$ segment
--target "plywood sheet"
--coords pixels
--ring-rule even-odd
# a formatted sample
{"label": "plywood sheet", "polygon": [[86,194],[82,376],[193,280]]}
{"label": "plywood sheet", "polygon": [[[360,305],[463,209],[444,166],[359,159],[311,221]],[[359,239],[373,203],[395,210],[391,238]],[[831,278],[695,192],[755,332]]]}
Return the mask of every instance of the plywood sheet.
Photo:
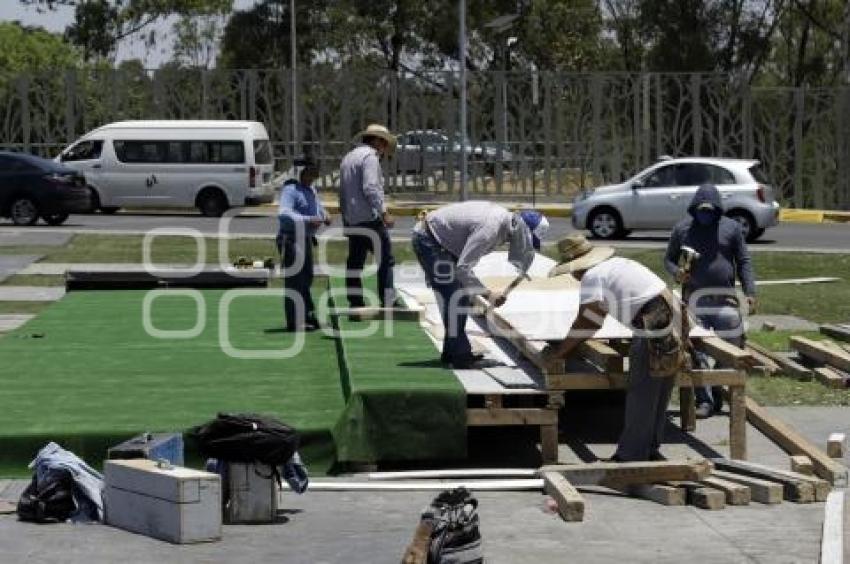
{"label": "plywood sheet", "polygon": [[[474,274],[480,278],[493,277],[503,277],[514,278],[519,274],[517,269],[507,261],[507,257],[508,253],[504,251],[499,251],[483,256],[473,270]],[[547,278],[550,270],[556,265],[555,261],[541,254],[537,254],[528,271],[528,275],[533,278]]]}

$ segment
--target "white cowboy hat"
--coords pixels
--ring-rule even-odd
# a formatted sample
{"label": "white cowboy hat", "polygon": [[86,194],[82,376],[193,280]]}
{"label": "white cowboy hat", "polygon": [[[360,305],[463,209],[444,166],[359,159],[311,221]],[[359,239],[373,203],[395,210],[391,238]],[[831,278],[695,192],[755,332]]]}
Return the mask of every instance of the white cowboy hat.
{"label": "white cowboy hat", "polygon": [[394,154],[397,144],[397,138],[385,126],[378,124],[369,124],[366,129],[355,135],[355,142],[359,142],[366,136],[376,137],[385,140],[388,144],[388,148],[387,152],[390,154]]}
{"label": "white cowboy hat", "polygon": [[572,234],[558,241],[557,245],[561,262],[551,271],[550,276],[587,270],[615,255],[615,248],[606,246],[593,246],[582,234]]}

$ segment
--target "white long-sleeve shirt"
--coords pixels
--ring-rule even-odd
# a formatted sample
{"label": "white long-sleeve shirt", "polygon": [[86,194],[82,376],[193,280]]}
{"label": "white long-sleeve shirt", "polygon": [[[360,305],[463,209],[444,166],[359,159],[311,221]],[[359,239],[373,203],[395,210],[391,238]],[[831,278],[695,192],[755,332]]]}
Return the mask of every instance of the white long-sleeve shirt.
{"label": "white long-sleeve shirt", "polygon": [[384,195],[384,179],[377,151],[373,148],[365,144],[360,144],[345,155],[340,166],[340,183],[339,202],[344,225],[354,225],[379,219],[385,210]]}

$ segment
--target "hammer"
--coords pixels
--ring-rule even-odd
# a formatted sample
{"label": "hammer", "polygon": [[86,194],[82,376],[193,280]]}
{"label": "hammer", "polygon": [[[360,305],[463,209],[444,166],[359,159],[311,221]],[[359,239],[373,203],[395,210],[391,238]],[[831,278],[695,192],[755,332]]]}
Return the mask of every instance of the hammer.
{"label": "hammer", "polygon": [[680,261],[679,263],[680,267],[684,273],[689,274],[693,265],[693,263],[701,257],[700,253],[691,247],[687,246],[682,246],[680,250]]}
{"label": "hammer", "polygon": [[[520,274],[513,280],[509,284],[502,293],[506,299],[510,293],[521,283],[525,280],[531,280],[530,276],[526,274]],[[487,307],[476,308],[480,310],[475,313],[478,315],[485,315],[494,309],[494,305],[492,303],[488,303]]]}

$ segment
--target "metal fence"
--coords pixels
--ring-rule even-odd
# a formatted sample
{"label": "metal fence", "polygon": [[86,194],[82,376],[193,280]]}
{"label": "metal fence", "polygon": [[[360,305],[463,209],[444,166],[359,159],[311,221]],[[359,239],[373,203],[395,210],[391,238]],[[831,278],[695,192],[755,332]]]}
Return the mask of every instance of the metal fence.
{"label": "metal fence", "polygon": [[[428,158],[413,156],[414,166],[404,163],[404,150],[385,163],[389,191],[412,196],[456,198],[459,190],[458,159],[463,150],[470,155],[469,195],[495,198],[565,200],[582,188],[621,180],[649,164],[659,155],[703,155],[760,159],[784,204],[799,207],[850,209],[850,88],[754,88],[721,74],[676,74],[509,72],[468,72],[469,144],[463,149],[458,143],[458,74],[449,71],[418,74],[317,67],[298,72],[298,126],[291,124],[291,87],[289,70],[197,70],[168,68],[151,71],[115,70],[75,70],[0,76],[0,145],[49,155],[100,124],[126,119],[250,119],[265,122],[283,168],[295,154],[310,153],[327,172],[333,172],[356,132],[370,122],[384,123],[397,133],[426,130],[446,138],[444,145]],[[321,180],[331,189],[335,176],[329,173]]]}

